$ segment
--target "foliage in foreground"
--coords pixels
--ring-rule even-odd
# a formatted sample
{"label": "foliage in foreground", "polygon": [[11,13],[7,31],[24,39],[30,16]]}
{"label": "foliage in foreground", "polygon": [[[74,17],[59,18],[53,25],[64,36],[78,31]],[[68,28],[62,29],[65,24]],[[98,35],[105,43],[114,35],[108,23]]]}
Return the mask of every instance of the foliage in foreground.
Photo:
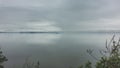
{"label": "foliage in foreground", "polygon": [[36,62],[33,62],[26,60],[23,66],[23,68],[40,68],[40,62],[39,61],[35,63]]}
{"label": "foliage in foreground", "polygon": [[[0,51],[0,68],[4,68],[4,66],[2,65],[5,61],[9,60],[2,54],[2,51]],[[1,49],[1,48],[0,47],[0,49]]]}
{"label": "foliage in foreground", "polygon": [[[93,68],[120,68],[120,43],[119,45],[120,41],[120,37],[118,41],[116,41],[114,40],[115,34],[110,41],[108,44],[106,40],[106,50],[105,51],[101,51],[99,52],[103,55],[100,59],[100,60],[97,61],[95,67]],[[88,61],[84,66],[82,65],[78,68],[92,68],[92,65],[90,61]],[[92,55],[92,51],[91,50],[87,50],[87,52],[91,55]]]}

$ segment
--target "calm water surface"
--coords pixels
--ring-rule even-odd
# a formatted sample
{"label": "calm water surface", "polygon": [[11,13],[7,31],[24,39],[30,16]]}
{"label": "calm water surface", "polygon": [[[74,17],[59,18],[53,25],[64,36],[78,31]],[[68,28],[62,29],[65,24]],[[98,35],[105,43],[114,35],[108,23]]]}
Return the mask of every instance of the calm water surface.
{"label": "calm water surface", "polygon": [[[41,65],[41,68],[62,68],[77,67],[81,64],[87,61],[88,60],[90,60],[94,62],[95,60],[86,53],[86,50],[89,49],[94,49],[94,53],[98,59],[101,56],[98,54],[99,50],[104,48],[106,39],[110,39],[111,38],[113,34],[108,34],[88,33],[82,33],[74,34],[76,33],[70,34],[65,33],[57,34],[48,34],[50,33],[42,34],[16,34],[9,34],[5,33],[7,34],[0,34],[0,45],[2,48],[2,52],[3,50],[4,55],[6,55],[9,61],[8,60],[5,64],[5,68],[20,68],[24,63],[26,59],[33,60],[39,60]],[[117,36],[120,36],[118,33]]]}

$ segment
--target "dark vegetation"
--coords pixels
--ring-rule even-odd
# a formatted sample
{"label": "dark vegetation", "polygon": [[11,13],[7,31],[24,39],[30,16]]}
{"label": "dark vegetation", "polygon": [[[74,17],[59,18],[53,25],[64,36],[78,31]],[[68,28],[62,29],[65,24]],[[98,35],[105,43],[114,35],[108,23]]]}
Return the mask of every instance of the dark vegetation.
{"label": "dark vegetation", "polygon": [[[92,63],[89,61],[83,65],[82,65],[78,68],[120,68],[120,37],[118,41],[115,40],[115,34],[110,41],[111,42],[107,42],[107,39],[106,42],[106,50],[104,50],[100,51],[100,52],[102,56],[96,63],[97,64],[93,65],[95,67],[92,67]],[[92,51],[94,50],[89,50],[91,49],[87,50],[87,51],[92,57],[96,59],[95,56],[92,55]]]}
{"label": "dark vegetation", "polygon": [[8,60],[2,53],[2,51],[0,51],[0,68],[4,68],[3,63]]}

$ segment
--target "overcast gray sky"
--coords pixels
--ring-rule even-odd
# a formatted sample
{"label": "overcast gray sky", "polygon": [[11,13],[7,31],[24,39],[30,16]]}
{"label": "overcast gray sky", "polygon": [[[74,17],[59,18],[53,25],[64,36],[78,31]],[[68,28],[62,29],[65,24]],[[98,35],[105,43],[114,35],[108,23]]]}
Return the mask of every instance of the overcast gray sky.
{"label": "overcast gray sky", "polygon": [[120,0],[0,0],[0,31],[38,31],[72,31],[89,30],[120,30],[120,9]]}

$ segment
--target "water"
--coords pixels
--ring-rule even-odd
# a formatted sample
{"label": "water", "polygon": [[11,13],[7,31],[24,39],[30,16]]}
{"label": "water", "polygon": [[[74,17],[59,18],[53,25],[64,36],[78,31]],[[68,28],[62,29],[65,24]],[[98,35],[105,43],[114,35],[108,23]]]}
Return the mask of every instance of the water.
{"label": "water", "polygon": [[[108,34],[104,33],[98,34],[100,33],[69,33],[71,34],[66,33],[62,33],[58,34],[54,33],[44,33],[28,34],[10,33],[11,34],[4,33],[6,34],[2,33],[0,35],[0,45],[5,56],[6,55],[8,59],[8,60],[5,64],[5,68],[17,68],[21,67],[24,63],[26,59],[38,61],[36,60],[40,60],[41,68],[62,68],[77,67],[81,64],[87,61],[87,60],[91,60],[93,62],[96,60],[94,59],[86,53],[86,50],[89,49],[94,49],[94,54],[98,59],[100,56],[99,51],[100,49],[104,49],[105,45],[105,43],[106,39],[110,39],[111,38],[113,34]],[[119,34],[116,35],[119,36]]]}

